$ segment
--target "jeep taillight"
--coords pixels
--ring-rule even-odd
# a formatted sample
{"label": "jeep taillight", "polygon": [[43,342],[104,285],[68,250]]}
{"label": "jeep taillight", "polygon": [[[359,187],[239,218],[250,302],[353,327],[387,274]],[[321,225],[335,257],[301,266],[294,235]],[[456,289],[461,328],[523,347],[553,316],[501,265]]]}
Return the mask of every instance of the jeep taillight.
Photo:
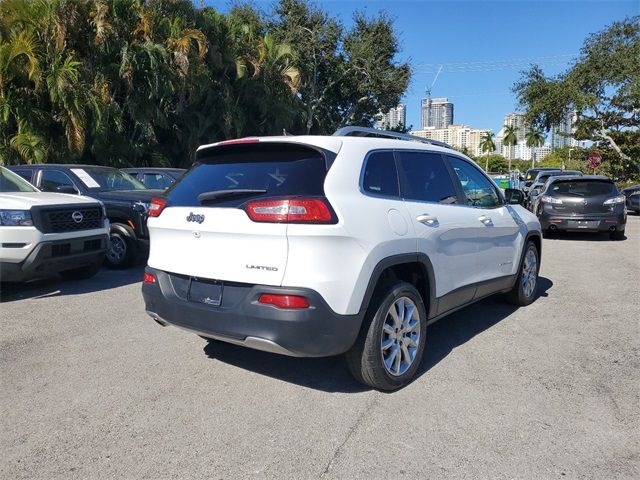
{"label": "jeep taillight", "polygon": [[272,305],[281,309],[304,309],[309,308],[310,305],[308,301],[305,297],[296,295],[270,294],[261,294],[258,300],[259,303],[263,304]]}
{"label": "jeep taillight", "polygon": [[278,223],[301,223],[324,224],[333,222],[333,216],[328,205],[323,199],[313,198],[297,198],[291,199],[258,200],[250,202],[244,207],[251,220],[255,222]]}
{"label": "jeep taillight", "polygon": [[150,217],[157,217],[161,214],[164,209],[166,205],[166,199],[157,197],[153,197],[151,201],[149,207],[148,213]]}

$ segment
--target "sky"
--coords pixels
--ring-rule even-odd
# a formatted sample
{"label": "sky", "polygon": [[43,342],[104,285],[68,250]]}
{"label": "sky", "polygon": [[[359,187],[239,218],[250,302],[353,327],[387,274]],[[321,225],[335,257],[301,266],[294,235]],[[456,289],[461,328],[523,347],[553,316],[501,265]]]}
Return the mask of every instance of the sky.
{"label": "sky", "polygon": [[[549,1],[517,0],[488,1],[374,0],[321,0],[314,2],[349,27],[353,12],[358,10],[373,15],[382,10],[392,18],[399,37],[401,52],[397,60],[411,63],[414,73],[403,103],[407,104],[407,124],[420,129],[420,99],[425,97],[425,88],[431,85],[441,64],[443,68],[432,88],[431,97],[446,97],[454,103],[454,123],[461,123],[476,128],[489,128],[496,132],[501,128],[505,114],[519,109],[511,88],[530,63],[539,63],[547,75],[555,75],[565,70],[577,56],[586,37],[591,33],[601,31],[611,23],[640,13],[640,0],[620,1],[613,0]],[[224,11],[229,8],[230,1],[209,0],[208,4]],[[274,0],[253,0],[253,4],[268,11]]]}

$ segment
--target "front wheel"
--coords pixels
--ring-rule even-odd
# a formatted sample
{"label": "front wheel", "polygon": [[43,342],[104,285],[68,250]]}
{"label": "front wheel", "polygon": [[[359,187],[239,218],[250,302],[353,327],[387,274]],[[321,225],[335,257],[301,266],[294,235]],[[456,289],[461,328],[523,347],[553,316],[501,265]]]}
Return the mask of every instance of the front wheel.
{"label": "front wheel", "polygon": [[511,291],[507,295],[507,300],[514,305],[523,306],[529,305],[535,300],[537,293],[539,265],[539,253],[537,247],[533,242],[529,241],[526,245],[524,255],[521,261],[516,283]]}
{"label": "front wheel", "polygon": [[347,364],[354,377],[361,383],[382,391],[392,391],[402,387],[411,381],[419,366],[425,348],[426,332],[426,310],[420,293],[410,283],[401,282],[382,290],[374,297],[367,313],[359,336],[351,350],[346,354]]}
{"label": "front wheel", "polygon": [[112,269],[122,269],[130,267],[133,263],[135,259],[135,249],[134,240],[129,236],[123,233],[124,232],[120,229],[112,227],[110,233],[110,242],[105,258],[107,266]]}

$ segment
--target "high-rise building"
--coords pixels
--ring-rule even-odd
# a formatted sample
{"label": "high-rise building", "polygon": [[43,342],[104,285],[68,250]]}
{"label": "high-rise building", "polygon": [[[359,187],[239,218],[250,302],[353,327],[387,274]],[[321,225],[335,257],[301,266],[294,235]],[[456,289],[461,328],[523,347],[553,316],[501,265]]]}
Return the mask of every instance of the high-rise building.
{"label": "high-rise building", "polygon": [[409,132],[413,135],[420,137],[444,142],[454,147],[461,149],[466,148],[471,155],[476,156],[482,155],[480,144],[485,133],[490,132],[490,129],[474,129],[465,125],[454,125],[449,126],[448,128],[438,129],[432,127],[420,130]]}
{"label": "high-rise building", "polygon": [[565,147],[586,147],[586,142],[577,140],[574,138],[575,130],[575,123],[578,117],[578,112],[575,110],[568,112],[562,122],[558,125],[551,127],[551,145],[554,150]]}
{"label": "high-rise building", "polygon": [[392,129],[397,127],[401,124],[406,127],[406,104],[398,104],[398,106],[389,110],[387,113],[378,115],[378,118],[374,124],[374,128],[379,129]]}
{"label": "high-rise building", "polygon": [[421,101],[421,127],[423,130],[430,127],[438,129],[443,129],[448,127],[453,124],[454,116],[454,108],[453,103],[449,102],[447,98],[423,98]]}
{"label": "high-rise building", "polygon": [[[503,128],[499,131],[498,136],[500,138],[500,142],[502,146],[502,155],[508,159],[522,158],[517,155],[521,154],[519,145],[524,145],[526,132],[525,122],[523,113],[511,112],[504,116]],[[517,145],[512,146],[504,144],[505,127],[509,126],[512,126],[516,128]]]}

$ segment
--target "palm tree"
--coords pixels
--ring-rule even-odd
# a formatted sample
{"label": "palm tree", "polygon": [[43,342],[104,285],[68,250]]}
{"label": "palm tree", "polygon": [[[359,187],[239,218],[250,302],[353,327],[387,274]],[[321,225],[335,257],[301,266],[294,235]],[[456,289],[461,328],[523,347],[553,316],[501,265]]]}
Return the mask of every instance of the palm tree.
{"label": "palm tree", "polygon": [[536,153],[536,149],[544,144],[545,138],[544,133],[540,129],[532,128],[527,131],[526,136],[526,145],[533,149],[532,161],[532,165],[531,169],[535,167]]}
{"label": "palm tree", "polygon": [[[488,155],[496,150],[496,146],[494,140],[493,141],[494,133],[492,132],[485,132],[481,138],[480,147],[482,152]],[[485,162],[485,171],[488,171],[488,157]]]}
{"label": "palm tree", "polygon": [[[511,125],[505,125],[504,130],[503,145],[510,147],[517,145],[518,141],[517,135],[518,127]],[[509,160],[508,167],[509,173],[511,170],[511,156],[509,153]]]}

